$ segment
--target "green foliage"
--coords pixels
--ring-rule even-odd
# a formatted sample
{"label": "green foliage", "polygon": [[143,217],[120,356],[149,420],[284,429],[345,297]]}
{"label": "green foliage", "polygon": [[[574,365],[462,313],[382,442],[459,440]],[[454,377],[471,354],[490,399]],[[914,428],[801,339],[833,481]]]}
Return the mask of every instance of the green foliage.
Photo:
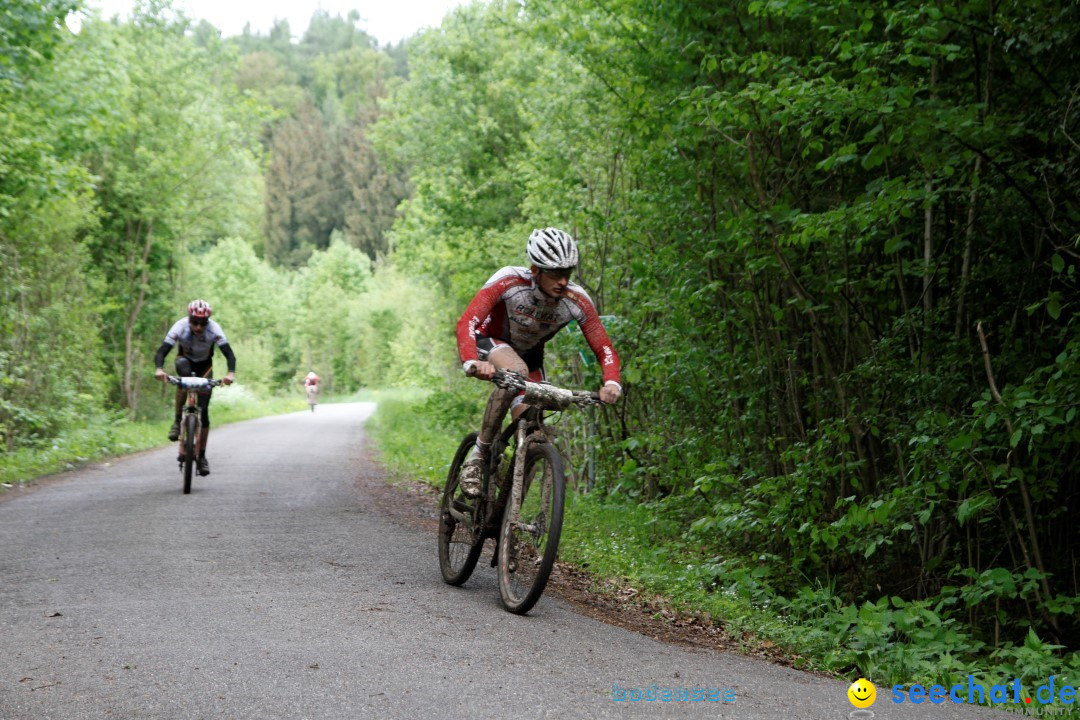
{"label": "green foliage", "polygon": [[[1077,426],[1076,225],[1080,218],[1076,116],[1078,9],[1068,2],[1026,6],[975,1],[947,11],[923,2],[755,2],[719,9],[694,2],[544,0],[469,7],[410,47],[411,78],[393,92],[372,137],[388,159],[411,169],[414,191],[393,231],[396,264],[440,284],[459,309],[495,267],[517,263],[529,227],[560,224],[582,239],[581,280],[605,313],[624,364],[625,406],[598,414],[595,433],[584,415],[564,419],[575,456],[600,446],[596,488],[622,505],[635,500],[672,523],[666,541],[694,549],[680,566],[669,553],[648,562],[695,569],[662,580],[674,588],[697,578],[757,603],[789,603],[793,617],[827,604],[829,633],[816,646],[844,668],[856,662],[881,677],[973,669],[979,657],[1019,663],[1028,634],[1073,650],[1080,637],[1073,601],[1080,527],[1074,523],[1080,448]],[[571,336],[551,344],[547,361],[556,381],[590,382]]]}
{"label": "green foliage", "polygon": [[529,121],[521,104],[529,89],[531,75],[551,58],[528,43],[522,44],[511,26],[496,21],[509,12],[501,3],[459,9],[445,20],[447,32],[424,34],[409,46],[410,82],[400,86],[384,105],[385,118],[370,131],[375,148],[394,166],[407,168],[417,197],[405,206],[406,221],[395,226],[393,237],[395,261],[414,273],[426,276],[452,292],[479,284],[510,256],[516,263],[521,254],[520,202],[523,195],[517,166],[526,151],[523,131]]}
{"label": "green foliage", "polygon": [[143,348],[162,337],[179,303],[172,290],[185,279],[177,275],[184,255],[223,235],[254,236],[252,207],[257,207],[256,125],[261,115],[214,78],[217,64],[225,61],[218,49],[198,46],[185,34],[186,20],[172,18],[165,6],[151,5],[137,13],[130,23],[120,25],[87,20],[62,61],[52,67],[43,109],[61,125],[63,154],[92,172],[97,223],[79,239],[104,284],[97,322],[116,329],[115,341],[102,344],[103,361],[114,387],[110,399],[122,402],[133,416],[138,412],[140,395],[149,388],[149,353]]}
{"label": "green foliage", "polygon": [[0,7],[0,86],[10,83],[21,84],[24,73],[36,64],[52,59],[54,49],[63,34],[63,24],[67,16],[81,4],[76,0],[15,0]]}
{"label": "green foliage", "polygon": [[354,11],[344,18],[317,11],[298,45],[289,42],[290,32],[286,22],[277,25],[266,38],[247,34],[226,41],[240,55],[234,79],[240,89],[275,108],[273,121],[265,127],[264,140],[270,154],[266,178],[266,257],[276,264],[296,269],[313,251],[326,249],[336,234],[374,260],[388,251],[387,235],[397,205],[408,193],[406,174],[387,170],[372,151],[366,129],[379,115],[379,102],[396,76],[405,72],[387,51],[378,50],[375,40],[356,26],[361,16]]}
{"label": "green foliage", "polygon": [[431,393],[408,388],[379,392],[376,396],[378,410],[367,426],[380,451],[381,460],[394,474],[422,480],[440,488],[445,480],[454,453],[465,434],[476,429],[477,418],[486,399],[477,390],[476,383],[466,384],[459,381],[448,391]]}
{"label": "green foliage", "polygon": [[96,226],[89,174],[60,150],[66,136],[63,122],[47,111],[48,89],[42,86],[50,71],[48,60],[68,50],[58,26],[72,6],[61,2],[7,4],[0,12],[0,142],[0,292],[0,456],[22,445],[44,443],[92,408],[101,378],[96,353],[101,344],[91,304],[97,277],[84,271],[86,251],[78,242],[79,234]]}
{"label": "green foliage", "polygon": [[[76,36],[61,25],[71,5],[56,1],[3,6],[0,106],[0,282],[0,451],[9,459],[22,448],[32,453],[83,432],[88,416],[101,408],[126,407],[129,417],[155,416],[164,405],[149,362],[163,335],[193,296],[211,300],[238,356],[241,379],[260,395],[289,390],[316,360],[329,389],[352,390],[373,379],[386,383],[430,378],[421,325],[437,304],[430,294],[395,274],[374,283],[370,259],[386,250],[382,236],[405,182],[380,171],[356,117],[372,111],[392,68],[355,22],[318,14],[299,49],[288,42],[287,30],[263,40],[223,41],[211,27],[195,28],[166,2],[142,5],[129,22],[84,21]],[[314,204],[310,243],[285,248],[298,272],[279,271],[258,256],[261,252],[278,261],[274,236],[263,239],[265,154],[259,136],[302,107],[310,89],[323,107],[309,107],[315,131],[348,129],[348,158],[362,167],[348,173],[352,184]],[[366,308],[393,302],[415,314],[403,320],[367,317]],[[341,150],[317,168],[343,174]],[[311,182],[294,166],[289,183]],[[371,294],[386,292],[390,300],[371,301]],[[248,41],[255,57],[242,54]],[[312,148],[298,147],[299,158]]]}

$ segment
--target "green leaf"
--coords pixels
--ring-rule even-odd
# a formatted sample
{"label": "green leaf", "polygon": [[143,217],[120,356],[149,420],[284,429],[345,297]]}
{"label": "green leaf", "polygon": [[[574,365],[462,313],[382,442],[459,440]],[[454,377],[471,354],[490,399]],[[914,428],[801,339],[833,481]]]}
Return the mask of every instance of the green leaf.
{"label": "green leaf", "polygon": [[893,237],[885,240],[884,252],[887,254],[893,254],[905,248],[910,247],[910,242],[901,237]]}
{"label": "green leaf", "polygon": [[889,155],[889,146],[882,143],[878,143],[863,157],[862,164],[863,168],[869,170],[882,165]]}
{"label": "green leaf", "polygon": [[1052,268],[1055,273],[1060,273],[1064,270],[1065,264],[1064,260],[1059,254],[1055,253],[1051,259],[1051,264]]}
{"label": "green leaf", "polygon": [[958,522],[962,525],[966,523],[969,519],[979,514],[988,508],[996,504],[996,500],[992,496],[985,494],[981,494],[964,500],[959,507],[957,511],[957,516]]}
{"label": "green leaf", "polygon": [[1022,436],[1022,429],[1016,429],[1013,433],[1010,439],[1010,447],[1016,447],[1018,444]]}
{"label": "green leaf", "polygon": [[974,439],[972,435],[966,434],[954,438],[948,441],[947,445],[950,450],[957,451],[970,449]]}
{"label": "green leaf", "polygon": [[1054,293],[1048,298],[1046,306],[1048,314],[1055,320],[1059,319],[1061,313],[1060,298],[1058,293]]}

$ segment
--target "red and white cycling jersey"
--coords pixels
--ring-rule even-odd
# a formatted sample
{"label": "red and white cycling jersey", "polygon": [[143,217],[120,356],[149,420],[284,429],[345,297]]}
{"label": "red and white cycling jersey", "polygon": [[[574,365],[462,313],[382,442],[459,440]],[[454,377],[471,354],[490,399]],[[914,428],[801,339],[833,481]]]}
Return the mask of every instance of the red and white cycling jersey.
{"label": "red and white cycling jersey", "polygon": [[457,339],[460,359],[465,364],[478,359],[476,334],[505,342],[520,354],[542,346],[573,319],[578,322],[588,343],[601,365],[604,382],[619,382],[620,370],[619,358],[600,320],[592,300],[582,287],[573,283],[568,284],[562,297],[555,298],[546,296],[535,282],[528,267],[504,267],[493,275],[471,301],[457,325]]}

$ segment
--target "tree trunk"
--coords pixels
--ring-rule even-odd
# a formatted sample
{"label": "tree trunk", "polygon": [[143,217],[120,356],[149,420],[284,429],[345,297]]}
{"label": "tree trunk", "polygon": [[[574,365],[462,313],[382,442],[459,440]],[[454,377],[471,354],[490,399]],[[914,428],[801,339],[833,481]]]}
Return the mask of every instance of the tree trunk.
{"label": "tree trunk", "polygon": [[[957,338],[961,338],[965,327],[964,310],[966,291],[969,279],[976,213],[977,196],[983,161],[983,156],[978,154],[973,172],[971,191],[969,197],[968,215],[965,230],[965,241],[958,298],[955,331]],[[980,120],[985,120],[985,116],[989,111],[991,96],[991,84],[994,43],[990,41],[987,45],[987,55],[986,62],[981,74],[984,79],[982,83],[982,94],[983,107]],[[994,4],[992,0],[989,4],[989,22],[993,27],[994,13]],[[976,77],[980,75],[977,70]]]}
{"label": "tree trunk", "polygon": [[145,297],[149,275],[149,257],[153,243],[153,228],[152,223],[146,229],[142,252],[140,265],[132,269],[134,274],[138,274],[138,283],[135,301],[126,317],[124,330],[125,344],[124,364],[122,386],[129,417],[134,418],[137,407],[137,393],[134,375],[135,360],[137,354],[133,344],[134,330],[145,302]]}

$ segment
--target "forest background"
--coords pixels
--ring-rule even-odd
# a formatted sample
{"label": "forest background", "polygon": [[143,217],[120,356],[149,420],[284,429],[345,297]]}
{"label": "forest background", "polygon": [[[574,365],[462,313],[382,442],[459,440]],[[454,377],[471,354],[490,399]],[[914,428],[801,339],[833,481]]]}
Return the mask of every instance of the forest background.
{"label": "forest background", "polygon": [[[472,4],[399,46],[382,46],[348,18],[317,13],[298,41],[284,22],[262,35],[227,37],[152,0],[127,21],[88,19],[75,35],[63,24],[77,0],[2,0],[0,12],[0,465],[83,445],[108,446],[122,426],[167,415],[167,394],[152,381],[152,353],[191,297],[209,299],[239,356],[240,398],[289,393],[312,367],[338,395],[373,387],[403,389],[382,403],[374,428],[389,465],[437,484],[459,436],[478,421],[485,388],[460,376],[452,325],[473,293],[497,267],[524,263],[523,243],[532,227],[556,225],[580,237],[583,261],[575,277],[595,299],[624,362],[624,402],[560,422],[576,485],[564,555],[582,566],[707,614],[730,631],[781,644],[795,661],[883,683],[979,680],[1079,685],[1080,341],[1076,323],[1080,156],[1080,5],[1068,2],[759,0],[724,4],[682,0],[501,0]],[[579,332],[571,328],[550,345],[547,364],[555,381],[589,387],[600,377]]]}

